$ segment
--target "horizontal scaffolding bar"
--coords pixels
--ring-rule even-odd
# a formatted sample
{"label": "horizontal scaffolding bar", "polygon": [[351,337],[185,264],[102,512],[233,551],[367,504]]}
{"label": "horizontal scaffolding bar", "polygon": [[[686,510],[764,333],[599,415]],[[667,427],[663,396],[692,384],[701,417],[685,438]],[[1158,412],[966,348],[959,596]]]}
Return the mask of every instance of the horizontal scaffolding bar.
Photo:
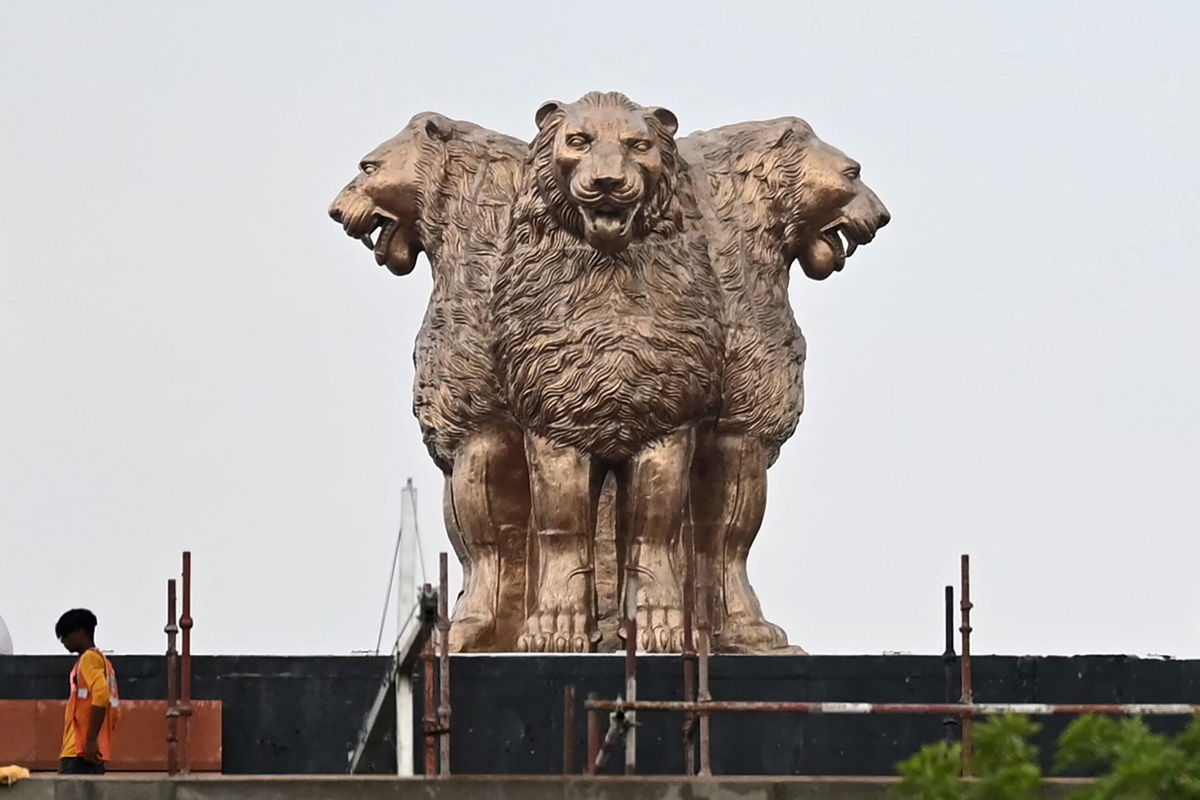
{"label": "horizontal scaffolding bar", "polygon": [[634,702],[589,699],[585,703],[586,709],[604,711],[725,712],[764,712],[812,714],[930,714],[968,716],[1014,714],[1037,716],[1065,714],[1145,715],[1150,716],[1173,715],[1188,715],[1200,713],[1200,705],[1180,704],[1115,704],[947,703],[928,704],[910,703],[786,702],[756,701],[657,701],[641,700]]}

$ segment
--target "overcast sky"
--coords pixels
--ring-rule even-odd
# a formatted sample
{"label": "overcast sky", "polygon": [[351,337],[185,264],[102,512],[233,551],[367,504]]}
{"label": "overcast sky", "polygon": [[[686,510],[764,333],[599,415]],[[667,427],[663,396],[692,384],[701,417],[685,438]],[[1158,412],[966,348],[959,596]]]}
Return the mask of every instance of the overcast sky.
{"label": "overcast sky", "polygon": [[863,176],[889,206],[894,222],[827,283],[793,272],[792,299],[809,342],[807,412],[770,475],[770,505],[750,566],[766,612],[812,653],[941,652],[942,585],[956,581],[959,553],[974,555],[976,652],[1200,654],[1200,558],[1197,220],[1200,12],[1183,3],[605,3],[5,3],[0,6],[0,609],[19,653],[59,652],[52,625],[66,607],[88,605],[101,617],[100,645],[121,653],[163,650],[164,580],[178,572],[180,550],[194,550],[197,653],[345,653],[374,646],[405,479],[414,478],[427,553],[446,548],[440,515],[441,476],[427,457],[411,412],[412,346],[431,286],[426,263],[405,279],[392,276],[325,216],[361,156],[421,110],[434,110],[529,139],[539,103],[611,88],[677,112],[682,132],[794,113],[864,164]]}

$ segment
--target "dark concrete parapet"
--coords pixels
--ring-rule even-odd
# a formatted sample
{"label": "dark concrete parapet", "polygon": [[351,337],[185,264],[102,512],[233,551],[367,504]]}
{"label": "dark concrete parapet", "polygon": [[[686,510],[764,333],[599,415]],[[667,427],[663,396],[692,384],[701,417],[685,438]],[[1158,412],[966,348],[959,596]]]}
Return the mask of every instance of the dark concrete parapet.
{"label": "dark concrete parapet", "polygon": [[[324,657],[197,656],[194,661],[193,697],[223,701],[224,773],[231,774],[344,774],[361,726],[391,661],[383,657]],[[611,700],[623,691],[623,656],[511,656],[452,657],[451,772],[457,775],[561,775],[563,767],[563,687],[574,685],[577,699],[574,734],[575,770],[581,770],[586,746],[586,718],[581,704],[589,691]],[[945,734],[942,717],[756,714],[715,715],[712,726],[713,770],[717,775],[895,775],[895,764]],[[934,703],[946,698],[941,656],[721,656],[711,660],[712,694],[719,700]],[[981,656],[974,660],[975,699],[984,702],[1079,703],[1200,703],[1200,661],[1139,659],[1122,656],[1042,657]],[[72,660],[65,656],[0,656],[0,699],[65,698]],[[638,774],[681,775],[684,771],[680,713],[640,713]],[[126,699],[154,699],[166,696],[163,656],[116,656],[114,660]],[[682,698],[682,666],[678,657],[646,656],[638,659],[639,696],[643,699],[677,700]],[[383,719],[366,761],[378,775],[396,772],[392,718]],[[1056,738],[1071,718],[1063,715],[1040,719],[1045,728],[1036,741],[1048,762]],[[416,687],[416,767],[423,765],[420,726],[421,685]],[[1173,733],[1188,723],[1185,717],[1154,719],[1153,729]],[[621,771],[623,757],[610,758],[607,771]]]}
{"label": "dark concrete parapet", "polygon": [[[502,777],[480,776],[434,780],[381,777],[312,777],[278,776],[177,779],[111,776],[100,778],[36,777],[3,791],[5,800],[383,800],[387,799],[438,800],[886,800],[894,780],[858,778],[718,778],[685,780],[670,777],[602,778]],[[1065,798],[1073,786],[1059,782],[1050,784],[1041,795],[1046,798]]]}

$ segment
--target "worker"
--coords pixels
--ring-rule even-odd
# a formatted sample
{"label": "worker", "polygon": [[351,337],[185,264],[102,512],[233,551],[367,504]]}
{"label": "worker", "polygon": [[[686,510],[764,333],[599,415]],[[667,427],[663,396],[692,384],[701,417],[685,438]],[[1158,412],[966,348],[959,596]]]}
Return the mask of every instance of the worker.
{"label": "worker", "polygon": [[60,756],[60,774],[80,774],[103,775],[113,753],[113,736],[119,699],[115,671],[110,661],[96,646],[94,638],[98,618],[88,609],[72,609],[63,614],[55,626],[56,636],[67,650],[80,656],[70,674],[70,695],[65,714],[62,752]]}

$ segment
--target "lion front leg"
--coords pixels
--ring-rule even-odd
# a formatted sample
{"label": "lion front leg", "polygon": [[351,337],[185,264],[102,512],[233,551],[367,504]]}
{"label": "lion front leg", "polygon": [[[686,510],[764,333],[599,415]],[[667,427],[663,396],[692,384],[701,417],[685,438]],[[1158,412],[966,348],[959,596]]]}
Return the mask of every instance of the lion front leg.
{"label": "lion front leg", "polygon": [[454,652],[500,652],[514,650],[524,620],[529,492],[522,432],[510,427],[496,426],[481,430],[464,441],[457,452],[449,482],[446,507],[447,528],[459,534],[455,548],[464,567],[464,589],[453,611],[449,645]]}
{"label": "lion front leg", "polygon": [[626,546],[619,549],[626,557],[624,580],[634,571],[638,577],[637,603],[638,647],[650,652],[681,652],[684,639],[682,589],[682,573],[676,559],[688,498],[688,483],[695,442],[695,431],[687,426],[648,446],[631,458],[618,477],[618,536]]}
{"label": "lion front leg", "polygon": [[714,588],[717,593],[717,649],[730,653],[804,652],[798,648],[789,648],[786,632],[766,619],[748,577],[747,557],[763,521],[766,499],[768,453],[762,441],[748,435],[724,433],[715,436],[698,452],[694,473],[694,512],[696,548],[704,553],[713,566]]}
{"label": "lion front leg", "polygon": [[592,457],[570,446],[556,444],[536,434],[527,434],[526,439],[532,519],[538,575],[534,602],[517,645],[520,650],[534,652],[589,652],[598,638],[594,606],[592,535],[595,529],[596,510],[603,475]]}

